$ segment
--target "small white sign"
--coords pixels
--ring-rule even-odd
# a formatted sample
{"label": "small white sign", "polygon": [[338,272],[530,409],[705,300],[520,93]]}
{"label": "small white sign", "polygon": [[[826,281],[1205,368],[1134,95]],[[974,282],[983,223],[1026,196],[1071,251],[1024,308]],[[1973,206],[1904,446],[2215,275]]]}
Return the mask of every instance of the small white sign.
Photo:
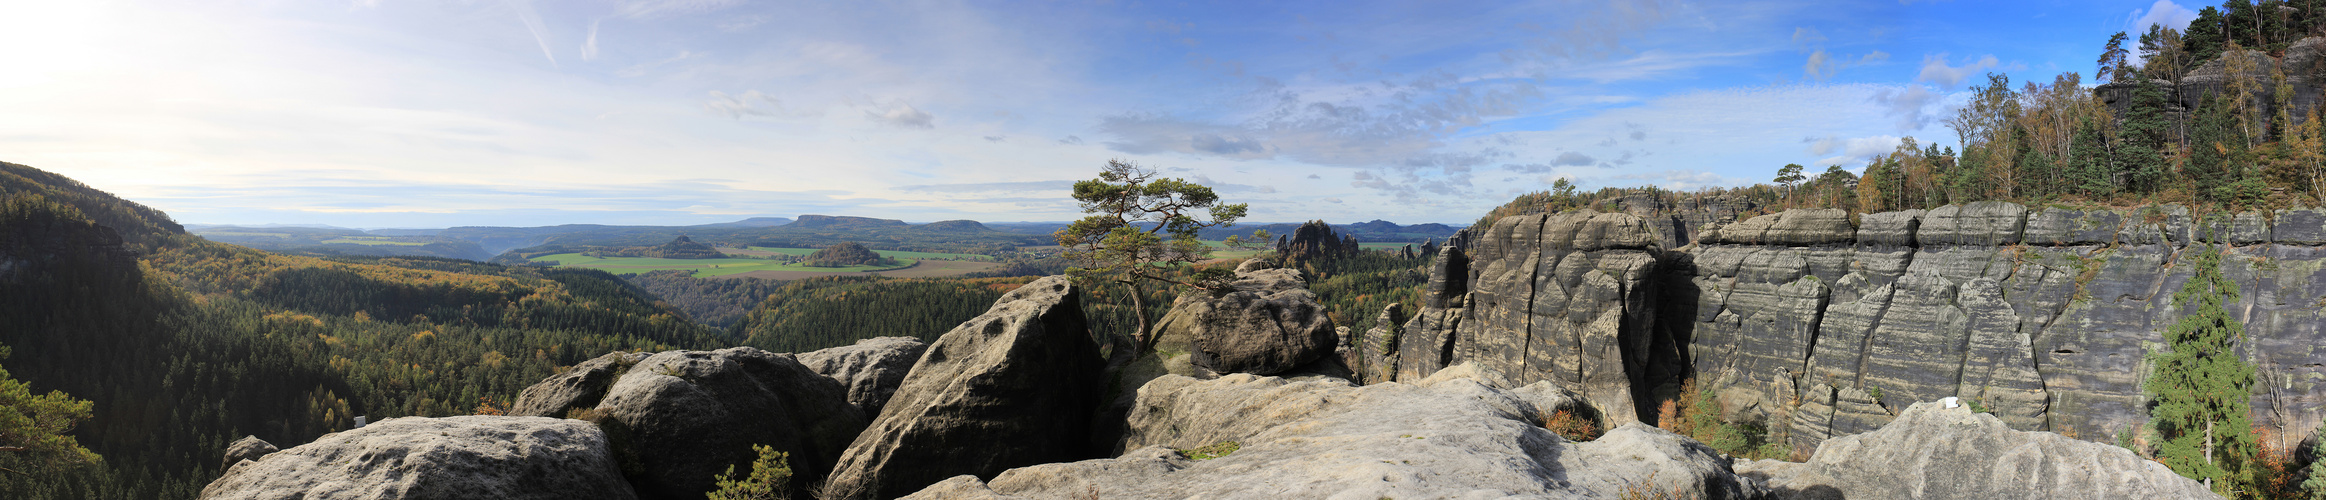
{"label": "small white sign", "polygon": [[1960,406],[1958,397],[1945,397],[1940,400],[1942,403],[1944,408],[1955,408]]}

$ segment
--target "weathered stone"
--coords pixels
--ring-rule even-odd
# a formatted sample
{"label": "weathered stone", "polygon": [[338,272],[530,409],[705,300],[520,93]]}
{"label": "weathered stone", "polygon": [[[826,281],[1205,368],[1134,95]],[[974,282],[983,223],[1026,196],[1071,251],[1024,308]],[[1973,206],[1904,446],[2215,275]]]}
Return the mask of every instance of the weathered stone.
{"label": "weathered stone", "polygon": [[1295,269],[1270,269],[1241,274],[1226,292],[1191,291],[1180,295],[1171,310],[1154,326],[1158,336],[1186,339],[1193,364],[1220,373],[1276,374],[1332,354],[1339,342],[1332,320]]}
{"label": "weathered stone", "polygon": [[273,500],[496,498],[527,499],[636,498],[619,470],[605,434],[596,426],[579,420],[505,416],[464,416],[440,418],[391,418],[358,429],[326,435],[316,441],[236,465],[202,491],[201,498]]}
{"label": "weathered stone", "polygon": [[1910,247],[1917,246],[1915,235],[1925,211],[1918,209],[1905,211],[1862,214],[1856,238],[1858,244],[1864,246],[1899,247]]}
{"label": "weathered stone", "polygon": [[[748,346],[711,351],[668,351],[647,357],[619,378],[596,409],[628,432],[644,472],[632,479],[641,496],[651,498],[693,498],[712,488],[715,476],[734,464],[749,464],[756,456],[752,445],[765,445],[788,454],[795,477],[818,478],[831,469],[851,438],[864,428],[866,419],[847,399],[848,388],[799,364],[791,355],[768,353]],[[794,492],[805,492],[806,480],[793,483]]]}
{"label": "weathered stone", "polygon": [[1405,320],[1401,303],[1392,303],[1387,305],[1376,319],[1374,326],[1361,335],[1356,343],[1358,363],[1350,368],[1357,372],[1357,382],[1369,383],[1394,379],[1398,357],[1398,343],[1402,334],[1402,326]]}
{"label": "weathered stone", "polygon": [[2025,231],[2024,242],[2031,245],[2059,246],[2092,245],[2102,245],[2114,243],[2118,232],[2123,226],[2123,215],[2109,210],[2078,210],[2055,207],[2047,207],[2029,215]]}
{"label": "weathered stone", "polygon": [[1916,238],[1922,246],[1943,245],[1969,245],[1992,246],[2019,243],[2026,219],[2027,211],[2023,206],[2007,202],[1984,201],[1961,205],[1949,205],[1928,211],[1922,218]]}
{"label": "weathered stone", "polygon": [[2273,222],[2272,231],[2273,240],[2280,243],[2317,246],[2326,244],[2326,209],[2298,209],[2278,211]]}
{"label": "weathered stone", "polygon": [[557,375],[552,376],[526,388],[507,412],[513,416],[562,417],[570,408],[594,408],[605,396],[606,392],[625,371],[651,354],[640,352],[614,352],[580,363]]}
{"label": "weathered stone", "polygon": [[1758,240],[1752,243],[1777,246],[1820,246],[1852,243],[1856,232],[1850,221],[1847,211],[1836,209],[1792,209],[1763,217],[1775,218]]}
{"label": "weathered stone", "polygon": [[931,344],[880,415],[851,445],[828,480],[830,492],[840,498],[894,498],[962,473],[988,478],[1010,468],[1091,458],[1098,453],[1089,441],[1092,416],[1098,407],[1104,366],[1081,310],[1078,289],[1064,276],[1052,276],[1032,282],[1004,295],[989,311],[960,325]]}
{"label": "weathered stone", "polygon": [[1913,404],[1894,421],[1876,431],[1826,440],[1806,464],[1764,460],[1738,465],[1738,473],[1766,480],[1784,498],[1912,498],[1937,499],[2044,498],[2054,499],[2218,498],[2197,482],[2176,474],[2162,464],[2143,459],[2122,448],[2072,439],[2049,432],[2014,431],[1992,415],[1971,412],[1968,407],[1944,408],[1933,401]]}
{"label": "weathered stone", "polygon": [[[1727,460],[1695,441],[1636,423],[1619,427],[1590,443],[1572,443],[1542,428],[1542,419],[1560,410],[1580,411],[1576,397],[1544,381],[1517,388],[1477,364],[1452,367],[1418,384],[1388,383],[1357,387],[1336,379],[1288,379],[1237,374],[1206,382],[1177,376],[1160,378],[1142,389],[1129,452],[1117,458],[1042,465],[1009,470],[984,482],[967,475],[942,482],[906,498],[1010,498],[1041,499],[1086,497],[1148,499],[1219,498],[1616,498],[1629,487],[1687,498],[1756,498],[1767,492],[1760,485],[1734,477]],[[1233,441],[1240,445],[1233,453],[1197,461],[1175,451]]]}
{"label": "weathered stone", "polygon": [[225,451],[221,469],[230,468],[244,460],[258,460],[269,454],[279,451],[277,447],[254,436],[247,436],[230,444]]}
{"label": "weathered stone", "polygon": [[846,387],[848,402],[857,407],[864,416],[876,416],[925,350],[926,344],[916,339],[905,337],[881,337],[861,340],[852,345],[825,349],[795,356],[797,360],[808,369],[832,379]]}

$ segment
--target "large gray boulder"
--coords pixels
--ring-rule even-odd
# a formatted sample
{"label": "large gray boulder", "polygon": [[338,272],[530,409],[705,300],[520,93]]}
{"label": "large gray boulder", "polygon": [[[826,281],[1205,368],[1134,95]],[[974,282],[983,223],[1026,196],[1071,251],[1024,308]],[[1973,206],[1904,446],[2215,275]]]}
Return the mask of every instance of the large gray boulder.
{"label": "large gray boulder", "polygon": [[[698,498],[713,487],[714,476],[739,463],[745,470],[756,456],[751,445],[765,445],[787,453],[794,478],[815,478],[827,473],[853,437],[864,428],[866,419],[847,399],[846,387],[801,365],[788,354],[774,354],[745,346],[714,351],[669,351],[649,356],[619,378],[596,409],[603,420],[621,428],[644,469],[632,479],[643,498]],[[793,481],[794,494],[803,493],[809,481]]]}
{"label": "large gray boulder", "polygon": [[878,417],[851,445],[828,480],[827,498],[895,498],[952,476],[967,474],[988,477],[1014,467],[1087,459],[1095,455],[1089,427],[1100,396],[1104,364],[1080,308],[1079,289],[1061,275],[1031,282],[1003,296],[989,311],[960,325],[930,345]]}
{"label": "large gray boulder", "polygon": [[618,377],[650,354],[641,352],[614,352],[578,364],[564,372],[550,377],[525,389],[507,413],[511,416],[527,416],[562,417],[570,408],[593,408],[599,403]]}
{"label": "large gray boulder", "polygon": [[876,417],[926,349],[927,343],[908,337],[881,337],[861,340],[852,345],[825,349],[797,355],[797,360],[809,369],[834,380],[846,387],[848,401],[869,418]]}
{"label": "large gray boulder", "polygon": [[230,468],[244,460],[257,460],[269,454],[279,451],[277,447],[254,436],[247,436],[230,444],[225,451],[221,469]]}
{"label": "large gray boulder", "polygon": [[579,420],[504,416],[464,416],[441,418],[391,418],[358,429],[326,435],[316,441],[236,465],[202,491],[200,498],[253,500],[408,499],[483,498],[560,500],[574,498],[635,499],[631,486],[623,481],[605,434],[596,426]]}
{"label": "large gray boulder", "polygon": [[[1206,381],[1177,376],[1161,377],[1143,388],[1132,426],[1131,451],[1117,458],[1041,465],[1011,470],[987,480],[966,476],[952,478],[906,498],[1087,498],[1170,499],[1203,498],[1617,498],[1628,489],[1673,494],[1675,498],[1755,498],[1766,493],[1759,485],[1730,473],[1728,460],[1693,440],[1636,423],[1617,428],[1594,442],[1572,443],[1543,428],[1542,419],[1561,409],[1581,409],[1573,395],[1546,382],[1510,389],[1505,378],[1469,363],[1441,371],[1420,383],[1391,382],[1358,387],[1345,380],[1319,377],[1296,379],[1236,374]],[[1233,441],[1239,446],[1222,457],[1199,460],[1178,452]]]}
{"label": "large gray boulder", "polygon": [[1332,320],[1295,269],[1267,269],[1240,273],[1228,290],[1212,291],[1196,290],[1181,294],[1170,311],[1154,326],[1158,336],[1186,340],[1193,365],[1219,373],[1278,374],[1332,354],[1339,340]]}
{"label": "large gray boulder", "polygon": [[2148,499],[2219,498],[2195,481],[2176,474],[2161,463],[2142,459],[2124,448],[2078,440],[2051,433],[2012,430],[1993,415],[1971,412],[1966,405],[1948,409],[1935,402],[1915,403],[1889,424],[1876,431],[1826,440],[1805,464],[1763,460],[1739,466],[1737,472],[1764,480],[1784,498],[1826,499],[1837,498],[1991,499],[1996,498],[2099,499],[2143,498]]}

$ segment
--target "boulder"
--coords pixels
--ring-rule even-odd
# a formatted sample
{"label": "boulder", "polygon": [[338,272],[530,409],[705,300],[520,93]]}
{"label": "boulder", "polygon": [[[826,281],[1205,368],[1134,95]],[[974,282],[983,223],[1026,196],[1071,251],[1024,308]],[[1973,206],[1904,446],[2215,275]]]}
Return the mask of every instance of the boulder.
{"label": "boulder", "polygon": [[578,364],[564,372],[550,377],[525,389],[508,411],[509,416],[527,416],[561,417],[571,408],[593,408],[599,403],[618,377],[649,354],[641,352],[614,352]]}
{"label": "boulder", "polygon": [[[1575,444],[1543,428],[1541,420],[1557,411],[1582,409],[1575,396],[1547,382],[1511,389],[1489,371],[1465,363],[1442,371],[1421,384],[1393,382],[1357,387],[1344,380],[1325,378],[1292,379],[1235,374],[1207,381],[1168,375],[1144,386],[1133,421],[1132,451],[1116,458],[1041,465],[1010,470],[988,480],[965,476],[951,478],[905,498],[1116,498],[1139,499],[1240,498],[1618,498],[1628,490],[1650,491],[1678,498],[1757,498],[1767,490],[1729,472],[1729,461],[1703,445],[1674,434],[1635,423],[1618,428],[1595,441]],[[1237,443],[1232,451],[1212,459],[1186,450],[1227,451],[1226,441]]]}
{"label": "boulder", "polygon": [[463,416],[440,418],[390,418],[362,428],[326,435],[314,442],[267,455],[259,460],[239,463],[202,491],[202,499],[430,499],[453,498],[563,499],[576,498],[617,499],[636,498],[617,466],[606,435],[596,426],[579,420],[505,416]]}
{"label": "boulder", "polygon": [[927,344],[909,337],[882,337],[860,340],[849,346],[836,347],[798,355],[797,360],[812,371],[833,379],[847,388],[848,401],[869,418],[876,416],[926,349]]}
{"label": "boulder", "polygon": [[232,467],[243,460],[257,460],[269,454],[279,451],[277,447],[254,436],[247,436],[230,444],[225,451],[221,469]]}
{"label": "boulder", "polygon": [[1266,269],[1239,274],[1228,290],[1207,292],[1200,290],[1183,293],[1155,327],[1158,336],[1186,340],[1193,365],[1221,373],[1251,373],[1263,375],[1281,373],[1334,353],[1338,338],[1335,328],[1325,309],[1308,290],[1297,269]]}
{"label": "boulder", "polygon": [[878,417],[848,448],[828,482],[826,498],[895,498],[956,475],[990,477],[1012,467],[1086,459],[1096,455],[1090,438],[1091,420],[1098,403],[1105,366],[1080,308],[1079,290],[1064,276],[1052,276],[1032,282],[1004,295],[989,311],[964,323],[931,343]]}
{"label": "boulder", "polygon": [[1805,464],[1765,460],[1738,465],[1738,473],[1767,481],[1784,498],[1907,498],[1938,499],[2045,498],[2055,499],[2186,498],[2218,498],[2198,482],[2176,474],[2163,464],[2143,459],[2123,448],[2073,439],[2047,432],[2015,431],[1993,415],[1971,412],[1967,405],[1948,409],[1936,402],[1916,403],[1880,430],[1827,440]]}
{"label": "boulder", "polygon": [[[848,443],[865,425],[866,420],[848,400],[846,387],[803,366],[790,355],[769,353],[748,346],[711,351],[669,351],[649,356],[619,378],[596,409],[603,419],[618,424],[639,460],[642,471],[632,479],[643,498],[698,498],[713,487],[714,477],[732,465],[750,463],[756,456],[751,445],[765,445],[787,453],[795,478],[816,478],[829,471]],[[807,481],[793,481],[795,493],[804,492]]]}

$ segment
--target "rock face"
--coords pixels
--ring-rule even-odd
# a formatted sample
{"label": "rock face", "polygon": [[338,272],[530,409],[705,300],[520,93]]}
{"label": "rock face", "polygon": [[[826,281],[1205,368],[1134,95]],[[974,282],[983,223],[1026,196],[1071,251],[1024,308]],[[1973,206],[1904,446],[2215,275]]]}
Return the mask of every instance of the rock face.
{"label": "rock face", "polygon": [[308,444],[266,455],[263,459],[237,465],[202,491],[201,499],[403,499],[478,498],[553,499],[584,498],[622,499],[636,498],[617,466],[604,432],[584,421],[535,417],[463,416],[442,418],[393,418],[358,429],[330,434]]}
{"label": "rock face", "polygon": [[[1295,269],[1268,269],[1241,273],[1228,293],[1191,292],[1182,294],[1155,328],[1159,337],[1185,340],[1192,364],[1219,373],[1277,374],[1333,354],[1338,338],[1332,321]],[[1180,354],[1162,351],[1165,357]],[[1159,351],[1172,349],[1158,345]]]}
{"label": "rock face", "polygon": [[[789,355],[768,353],[754,348],[740,347],[711,351],[668,351],[644,358],[619,378],[595,409],[625,429],[644,471],[632,478],[641,496],[649,498],[696,498],[712,488],[714,477],[733,464],[748,464],[756,457],[751,445],[766,445],[787,453],[795,477],[820,478],[839,457],[851,439],[866,426],[866,418],[847,400],[847,387],[806,368]],[[795,493],[804,491],[806,481],[794,481]]]}
{"label": "rock face", "polygon": [[[2273,58],[2261,51],[2224,52],[2193,69],[2179,79],[2178,85],[2169,80],[2160,79],[2151,81],[2163,92],[2167,103],[2165,117],[2178,123],[2208,95],[2226,95],[2234,78],[2227,70],[2227,60],[2240,57],[2250,62],[2254,72],[2247,76],[2249,82],[2271,88],[2276,84],[2270,81],[2273,71],[2282,70],[2287,83],[2293,91],[2289,116],[2306,117],[2321,100],[2322,83],[2316,76],[2321,69],[2321,52],[2326,52],[2326,38],[2311,37],[2297,41],[2286,48],[2282,58]],[[2137,82],[2119,81],[2098,86],[2093,92],[2121,116],[2130,104]],[[2278,113],[2276,102],[2269,98],[2256,103],[2259,113]]]}
{"label": "rock face", "polygon": [[221,468],[230,468],[244,460],[258,460],[269,454],[279,451],[277,447],[254,436],[247,436],[230,444],[225,451]]}
{"label": "rock face", "polygon": [[1659,249],[1656,235],[1642,218],[1628,214],[1569,213],[1510,216],[1487,227],[1469,229],[1441,254],[1425,290],[1422,309],[1405,324],[1397,340],[1396,379],[1407,380],[1425,377],[1444,366],[1474,361],[1522,382],[1549,381],[1581,392],[1613,425],[1638,420],[1632,381],[1642,378],[1653,343]]}
{"label": "rock face", "polygon": [[[1629,222],[1576,231],[1577,221],[1621,220],[1629,214],[1518,215],[1458,234],[1436,263],[1420,310],[1390,339],[1366,342],[1398,345],[1393,358],[1366,362],[1369,366],[1395,366],[1394,380],[1415,380],[1451,363],[1474,361],[1495,366],[1519,381],[1553,380],[1585,392],[1617,421],[1630,412],[1609,402],[1652,401],[1692,373],[1701,387],[1715,390],[1730,420],[1759,422],[1804,451],[1829,438],[1879,429],[1909,402],[1953,396],[1979,401],[2010,427],[2100,440],[2146,421],[2141,383],[2149,370],[2142,360],[2184,310],[2170,298],[2189,277],[2199,246],[2225,247],[2224,272],[2246,288],[2230,307],[2249,334],[2239,351],[2258,367],[2256,422],[2283,428],[2291,439],[2308,435],[2326,408],[2326,348],[2326,217],[2324,209],[2198,216],[2173,205],[2124,210],[2025,207],[2011,203],[1985,202],[1932,209],[1858,215],[1854,235],[1840,237],[1851,219],[1826,210],[1796,210],[1694,229],[1696,243],[1659,254],[1640,239],[1660,237]],[[1564,343],[1537,350],[1546,334],[1565,343],[1559,332],[1579,333],[1587,355],[1569,356]],[[1544,352],[1562,356],[1534,364]]]}
{"label": "rock face", "polygon": [[[1128,498],[1151,499],[1220,498],[1616,498],[1630,486],[1688,498],[1757,498],[1767,493],[1759,484],[1732,474],[1727,460],[1711,450],[1679,436],[1638,424],[1619,427],[1594,442],[1572,443],[1542,428],[1540,418],[1578,404],[1572,395],[1546,382],[1508,389],[1506,379],[1467,364],[1417,384],[1391,383],[1357,387],[1344,380],[1328,378],[1289,379],[1237,374],[1206,381],[1177,376],[1162,377],[1142,388],[1129,439],[1132,451],[1117,458],[1042,465],[1010,470],[985,481],[973,476],[954,477],[906,498]],[[1227,441],[1239,442],[1241,448],[1218,458],[1197,461],[1173,450],[1203,447]]]}
{"label": "rock face", "polygon": [[2196,499],[2219,498],[2199,483],[2122,448],[2077,440],[2051,433],[2014,431],[1993,415],[1971,412],[1967,406],[1946,409],[1936,402],[1916,403],[1878,431],[1830,439],[1804,464],[1764,460],[1738,466],[1739,473],[1765,480],[1785,498],[1903,498],[1948,499],[2034,498],[2061,499]]}
{"label": "rock face", "polygon": [[1091,419],[1099,401],[1104,365],[1081,311],[1078,289],[1061,275],[1035,281],[1005,295],[988,312],[966,322],[931,343],[879,416],[848,448],[828,482],[839,498],[893,498],[963,473],[987,478],[1013,467],[1086,459],[1098,454],[1090,440]]}
{"label": "rock face", "polygon": [[832,379],[846,387],[848,401],[868,417],[876,417],[928,346],[919,340],[907,337],[881,337],[861,340],[850,346],[836,347],[798,355],[797,360],[809,369]]}
{"label": "rock face", "polygon": [[594,408],[620,375],[650,354],[640,352],[614,352],[576,365],[564,372],[527,387],[508,411],[509,416],[527,416],[561,417],[571,408]]}

